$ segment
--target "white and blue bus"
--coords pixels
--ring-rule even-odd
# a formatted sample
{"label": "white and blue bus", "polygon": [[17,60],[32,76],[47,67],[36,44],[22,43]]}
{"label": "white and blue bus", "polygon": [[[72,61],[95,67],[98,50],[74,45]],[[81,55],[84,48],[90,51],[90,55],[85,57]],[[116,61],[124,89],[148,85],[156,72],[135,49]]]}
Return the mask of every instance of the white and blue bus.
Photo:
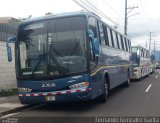
{"label": "white and blue bus", "polygon": [[133,70],[133,74],[132,79],[141,79],[145,76],[149,76],[150,72],[151,59],[149,50],[145,48],[144,48],[141,46],[133,46],[132,49],[132,56]]}
{"label": "white and blue bus", "polygon": [[[99,17],[92,13],[86,12],[75,12],[77,13],[58,14],[60,15],[47,16],[35,19],[27,20],[23,22],[19,25],[17,36],[8,39],[8,43],[15,41],[15,53],[16,71],[19,99],[22,104],[35,104],[48,103],[61,102],[80,101],[97,99],[101,102],[106,102],[109,91],[121,84],[129,86],[132,73],[131,56],[131,42],[128,38],[111,27],[102,21]],[[10,45],[7,45],[9,62],[11,60]]]}

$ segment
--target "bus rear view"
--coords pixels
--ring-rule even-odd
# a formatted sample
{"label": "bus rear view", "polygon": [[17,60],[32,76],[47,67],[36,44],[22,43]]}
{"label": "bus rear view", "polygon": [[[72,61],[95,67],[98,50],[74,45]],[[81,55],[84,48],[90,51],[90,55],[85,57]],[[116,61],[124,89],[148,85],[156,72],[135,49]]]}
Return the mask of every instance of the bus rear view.
{"label": "bus rear view", "polygon": [[35,21],[25,22],[20,25],[17,38],[16,49],[16,63],[19,95],[21,103],[33,104],[50,102],[57,101],[63,102],[64,101],[74,101],[87,100],[89,99],[90,91],[89,79],[87,75],[87,59],[86,28],[86,18],[83,16],[77,16],[73,17],[54,18]]}

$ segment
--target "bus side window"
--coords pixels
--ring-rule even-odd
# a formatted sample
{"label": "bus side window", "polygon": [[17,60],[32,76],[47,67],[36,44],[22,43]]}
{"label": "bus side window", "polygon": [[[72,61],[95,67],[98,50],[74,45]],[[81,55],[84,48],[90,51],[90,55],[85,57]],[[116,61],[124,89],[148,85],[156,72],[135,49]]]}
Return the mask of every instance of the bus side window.
{"label": "bus side window", "polygon": [[122,35],[120,35],[122,47],[123,50],[126,50],[124,48],[124,44]]}
{"label": "bus side window", "polygon": [[91,29],[92,30],[94,34],[94,38],[97,38],[97,31],[96,26],[97,28],[96,19],[92,17],[89,17],[88,24],[89,22],[89,29]]}
{"label": "bus side window", "polygon": [[105,39],[105,43],[108,47],[109,45],[109,40],[108,36],[107,27],[103,25],[104,35]]}
{"label": "bus side window", "polygon": [[131,43],[129,39],[128,41],[128,45],[130,53],[131,51]]}
{"label": "bus side window", "polygon": [[128,49],[128,45],[127,40],[128,39],[124,38],[126,49],[126,51],[130,51]]}
{"label": "bus side window", "polygon": [[141,54],[141,48],[138,47],[139,52],[139,56],[142,57]]}
{"label": "bus side window", "polygon": [[123,36],[123,38],[124,50],[126,50],[125,38]]}
{"label": "bus side window", "polygon": [[147,50],[145,50],[145,56],[147,59]]}
{"label": "bus side window", "polygon": [[119,47],[121,49],[122,49],[122,45],[121,38],[120,34],[116,34],[118,35]]}
{"label": "bus side window", "polygon": [[141,55],[143,58],[143,49],[141,47]]}
{"label": "bus side window", "polygon": [[110,30],[107,26],[106,29],[107,27],[107,31],[109,42],[109,46],[112,47],[113,45],[112,46],[112,41],[111,37]]}
{"label": "bus side window", "polygon": [[103,26],[101,22],[98,22],[98,26],[99,28],[98,29],[100,30],[98,30],[101,44],[104,45],[105,45],[105,40],[104,33]]}
{"label": "bus side window", "polygon": [[[93,32],[94,38],[93,36],[94,40],[98,40],[97,35],[97,22],[95,18],[93,17],[89,17],[88,21],[89,29],[90,30]],[[98,62],[98,54],[94,54],[93,49],[92,51],[93,45],[91,41],[90,42],[90,57],[91,63],[90,61],[92,71],[94,69],[95,69],[96,66]]]}
{"label": "bus side window", "polygon": [[118,39],[118,34],[116,32],[116,39],[118,48],[120,49],[119,38]]}
{"label": "bus side window", "polygon": [[115,48],[118,48],[117,40],[116,36],[116,32],[112,30],[113,37],[114,45]]}
{"label": "bus side window", "polygon": [[112,45],[112,47],[116,46],[114,44],[113,36],[112,29],[110,29],[110,33]]}

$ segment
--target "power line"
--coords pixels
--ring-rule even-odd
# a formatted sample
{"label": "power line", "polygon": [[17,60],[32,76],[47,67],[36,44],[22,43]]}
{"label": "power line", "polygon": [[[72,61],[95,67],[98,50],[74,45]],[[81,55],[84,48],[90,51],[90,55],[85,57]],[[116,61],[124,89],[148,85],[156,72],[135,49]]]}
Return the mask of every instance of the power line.
{"label": "power line", "polygon": [[104,17],[108,20],[115,24],[116,26],[117,24],[117,23],[111,19],[111,18],[107,16],[100,10],[87,0],[85,0],[88,4],[94,8],[99,14],[100,12],[100,15]]}
{"label": "power line", "polygon": [[[141,0],[140,1],[141,6],[140,9],[141,7],[141,12],[143,12],[143,14],[142,14],[144,17],[143,21],[144,21],[145,26],[147,29],[147,31],[145,32],[148,32],[148,30],[151,30],[149,25],[147,24],[146,23],[146,19],[148,22],[148,17],[146,15],[146,11],[145,13],[144,7]],[[149,26],[146,26],[147,25]],[[148,27],[149,28],[147,28],[147,27]]]}
{"label": "power line", "polygon": [[110,8],[111,11],[112,9],[112,13],[113,12],[120,18],[116,20],[119,22],[117,22],[119,26],[120,25],[123,30],[124,26],[119,24],[121,23],[122,19],[123,21],[123,16],[121,16],[122,12],[121,14],[122,8],[121,9],[118,13],[115,9],[111,8],[113,7],[111,6],[104,0],[103,1],[103,3],[109,8]]}
{"label": "power line", "polygon": [[[77,2],[76,0],[72,0],[84,9],[89,12],[91,12],[90,8],[91,9],[94,11],[95,11],[95,10],[91,8],[91,7],[87,5],[87,6],[86,8],[86,4]],[[83,2],[81,0],[79,1]]]}
{"label": "power line", "polygon": [[105,0],[103,0],[103,3],[107,6],[117,15],[121,18],[120,13],[119,14],[116,10],[115,12],[115,8],[114,10]]}
{"label": "power line", "polygon": [[[114,24],[115,25],[120,25],[118,24],[109,17],[106,15],[100,10],[91,3],[90,2],[85,0],[85,2],[81,0],[77,1],[78,0],[72,0],[86,10],[90,12],[93,12],[108,20]],[[120,26],[122,26],[121,24]]]}

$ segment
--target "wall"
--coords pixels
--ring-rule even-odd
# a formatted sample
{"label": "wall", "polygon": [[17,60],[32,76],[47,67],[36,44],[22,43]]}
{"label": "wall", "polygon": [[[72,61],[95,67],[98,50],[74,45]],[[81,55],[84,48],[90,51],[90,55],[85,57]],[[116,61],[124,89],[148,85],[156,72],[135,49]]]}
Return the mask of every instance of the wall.
{"label": "wall", "polygon": [[12,60],[13,58],[12,62],[8,62],[7,53],[6,43],[1,41],[0,42],[0,90],[10,90],[8,89],[16,88],[16,84],[15,69],[15,60],[14,55],[15,57],[14,50],[14,44],[11,44],[12,48]]}

